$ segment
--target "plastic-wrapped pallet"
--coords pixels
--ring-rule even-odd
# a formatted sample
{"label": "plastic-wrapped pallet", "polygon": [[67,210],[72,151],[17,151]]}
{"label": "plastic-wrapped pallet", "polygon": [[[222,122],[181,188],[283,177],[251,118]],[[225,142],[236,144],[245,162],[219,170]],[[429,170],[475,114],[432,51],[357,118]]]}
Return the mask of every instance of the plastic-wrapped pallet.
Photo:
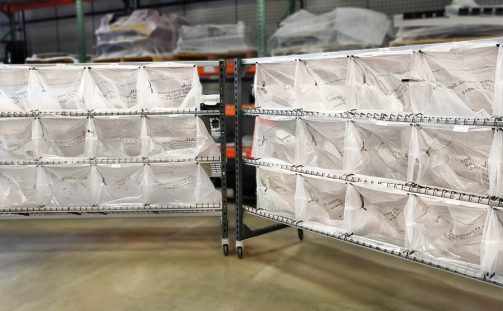
{"label": "plastic-wrapped pallet", "polygon": [[99,28],[95,30],[96,40],[96,45],[95,50],[97,59],[146,56],[170,56],[173,52],[176,46],[178,30],[180,26],[189,23],[183,18],[174,14],[167,16],[156,10],[146,9],[144,10],[135,10],[128,16],[121,17],[115,20],[113,14],[108,14],[102,17]]}
{"label": "plastic-wrapped pallet", "polygon": [[296,211],[295,206],[296,179],[296,175],[290,172],[281,171],[275,169],[257,168],[257,208],[272,212],[295,220]]}
{"label": "plastic-wrapped pallet", "polygon": [[255,50],[253,35],[248,27],[241,21],[235,24],[203,24],[191,26],[187,25],[180,28],[176,51],[177,53],[184,52],[222,53],[237,52],[245,52]]}
{"label": "plastic-wrapped pallet", "polygon": [[374,11],[365,9],[349,7],[342,7],[320,15],[315,15],[303,10],[296,13],[281,22],[280,27],[269,39],[268,45],[276,54],[291,53],[297,54],[309,52],[320,52],[326,49],[331,50],[339,50],[347,46],[359,47],[378,46],[382,44],[391,23],[384,14]]}
{"label": "plastic-wrapped pallet", "polygon": [[413,172],[412,181],[424,185],[453,189],[471,193],[486,194],[489,188],[489,172],[488,163],[493,137],[493,130],[488,127],[469,127],[465,126],[443,127],[424,126],[414,128],[416,132],[412,141],[411,162]]}

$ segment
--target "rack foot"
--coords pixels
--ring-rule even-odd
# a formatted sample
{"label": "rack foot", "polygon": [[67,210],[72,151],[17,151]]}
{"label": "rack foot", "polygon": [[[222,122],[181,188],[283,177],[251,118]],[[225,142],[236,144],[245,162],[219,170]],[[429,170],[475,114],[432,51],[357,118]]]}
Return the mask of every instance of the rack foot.
{"label": "rack foot", "polygon": [[222,244],[223,252],[224,256],[228,256],[229,250],[229,246],[228,244],[224,244],[223,246]]}
{"label": "rack foot", "polygon": [[297,229],[299,241],[300,240],[301,242],[304,238],[304,231],[301,229]]}
{"label": "rack foot", "polygon": [[236,245],[237,253],[239,259],[242,259],[244,254],[243,249],[243,242],[241,241],[236,241]]}

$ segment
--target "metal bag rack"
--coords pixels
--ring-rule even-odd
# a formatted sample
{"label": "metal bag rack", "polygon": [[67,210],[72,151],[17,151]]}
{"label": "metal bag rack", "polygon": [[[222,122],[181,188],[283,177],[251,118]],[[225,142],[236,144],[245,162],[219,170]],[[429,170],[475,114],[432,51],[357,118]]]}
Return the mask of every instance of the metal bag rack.
{"label": "metal bag rack", "polygon": [[[419,50],[427,45],[384,49],[375,49],[274,57],[246,59],[235,59],[235,79],[234,83],[236,114],[235,132],[236,156],[236,245],[238,258],[243,258],[244,241],[272,232],[286,228],[293,228],[297,229],[298,238],[303,241],[304,231],[311,232],[347,243],[360,246],[406,260],[460,275],[497,286],[503,286],[503,276],[492,273],[484,272],[478,269],[436,259],[421,252],[407,249],[391,250],[383,246],[380,242],[351,233],[340,233],[323,226],[318,226],[294,219],[258,208],[253,202],[244,202],[243,193],[243,167],[247,166],[269,168],[273,168],[303,176],[330,180],[330,179],[349,184],[375,185],[384,189],[397,189],[413,196],[422,195],[483,204],[491,208],[501,210],[503,206],[503,198],[471,194],[453,190],[427,186],[406,182],[392,182],[377,178],[352,174],[340,174],[328,173],[324,170],[307,169],[300,165],[288,165],[272,162],[258,158],[252,160],[243,158],[243,147],[242,143],[244,119],[260,116],[281,116],[299,118],[306,118],[310,120],[341,120],[345,121],[360,120],[382,121],[414,125],[452,125],[488,127],[498,131],[503,129],[503,120],[500,116],[484,118],[468,118],[429,116],[414,114],[367,113],[356,111],[351,111],[339,113],[327,113],[297,109],[263,109],[259,108],[247,109],[243,106],[241,82],[249,67],[259,64],[273,64],[301,60],[320,60],[335,57],[345,57],[372,52],[409,49]],[[272,221],[274,224],[255,229],[250,228],[245,221],[245,215],[251,215]]]}
{"label": "metal bag rack", "polygon": [[[219,156],[188,158],[187,157],[150,159],[146,158],[103,158],[48,160],[12,161],[5,161],[0,159],[0,166],[35,166],[46,165],[50,166],[67,165],[94,165],[178,163],[191,163],[204,165],[213,184],[220,188],[221,200],[219,204],[209,203],[175,205],[177,204],[135,204],[109,207],[99,205],[77,206],[32,206],[28,207],[16,206],[0,208],[0,220],[22,219],[59,218],[67,219],[73,218],[162,217],[197,216],[219,217],[221,227],[221,242],[224,255],[227,257],[229,246],[227,207],[226,152],[225,99],[224,89],[225,91],[226,66],[224,60],[214,61],[192,61],[179,63],[190,63],[197,67],[215,67],[219,69],[218,84],[218,94],[206,96],[204,100],[209,102],[200,104],[200,108],[194,109],[148,110],[88,111],[32,111],[24,113],[14,112],[10,113],[6,112],[0,113],[0,119],[15,118],[39,118],[55,116],[60,117],[128,116],[144,116],[191,115],[205,118],[204,122],[212,138],[220,144]],[[92,66],[96,64],[81,64],[81,66]],[[140,66],[147,63],[133,63]]]}

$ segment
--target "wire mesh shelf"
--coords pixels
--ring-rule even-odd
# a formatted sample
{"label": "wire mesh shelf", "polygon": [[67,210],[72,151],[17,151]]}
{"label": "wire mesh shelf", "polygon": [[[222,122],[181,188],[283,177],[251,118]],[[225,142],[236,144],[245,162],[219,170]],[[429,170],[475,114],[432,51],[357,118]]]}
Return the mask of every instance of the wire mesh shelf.
{"label": "wire mesh shelf", "polygon": [[204,110],[190,109],[178,109],[152,110],[140,109],[138,110],[119,110],[97,111],[92,110],[84,111],[41,111],[19,112],[0,112],[0,118],[33,118],[56,117],[96,117],[119,116],[144,116],[167,115],[211,115],[218,116],[221,112],[217,109]]}
{"label": "wire mesh shelf", "polygon": [[481,271],[475,268],[461,265],[449,262],[441,261],[419,251],[414,251],[397,247],[388,247],[373,240],[358,236],[352,233],[337,232],[332,230],[322,230],[321,227],[315,227],[300,221],[255,208],[250,206],[243,205],[243,210],[251,214],[277,222],[285,224],[291,227],[311,232],[370,249],[429,266],[450,272],[459,274],[484,282],[499,286],[503,286],[503,277],[498,276],[493,273]]}
{"label": "wire mesh shelf", "polygon": [[503,127],[503,117],[499,116],[482,118],[470,117],[455,117],[433,116],[427,116],[420,113],[414,114],[396,114],[373,112],[363,112],[355,110],[337,113],[329,113],[305,110],[301,109],[289,110],[280,110],[255,108],[256,109],[246,109],[242,110],[243,115],[256,116],[278,116],[321,119],[352,120],[365,120],[402,123],[415,124],[428,124],[449,125],[474,126]]}
{"label": "wire mesh shelf", "polygon": [[176,158],[163,158],[155,159],[143,157],[133,158],[104,158],[82,159],[68,159],[42,160],[13,161],[0,161],[0,166],[13,166],[36,165],[42,165],[46,166],[55,165],[103,165],[126,164],[151,164],[174,163],[200,163],[219,164],[222,159],[218,156],[214,156],[212,157],[198,157]]}
{"label": "wire mesh shelf", "polygon": [[307,168],[297,165],[290,165],[266,161],[258,159],[254,160],[247,159],[243,159],[244,164],[255,166],[276,168],[292,172],[299,174],[330,179],[337,180],[343,182],[367,184],[385,188],[390,188],[404,191],[410,194],[416,194],[443,198],[456,200],[479,204],[488,205],[494,208],[503,208],[503,199],[476,194],[471,194],[442,188],[426,186],[413,183],[396,181],[397,182],[379,180],[373,179],[369,176],[362,175],[346,174],[331,173],[311,168]]}

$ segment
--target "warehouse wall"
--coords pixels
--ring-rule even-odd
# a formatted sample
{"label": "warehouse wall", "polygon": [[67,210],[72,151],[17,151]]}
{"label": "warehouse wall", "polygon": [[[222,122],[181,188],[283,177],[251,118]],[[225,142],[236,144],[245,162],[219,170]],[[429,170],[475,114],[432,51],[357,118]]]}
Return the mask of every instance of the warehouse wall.
{"label": "warehouse wall", "polygon": [[[161,11],[183,15],[194,24],[203,23],[236,23],[239,19],[254,27],[256,22],[256,0],[220,0],[198,3],[188,3],[181,5],[172,5],[161,8]],[[75,18],[56,21],[47,21],[27,24],[28,53],[54,52],[58,51],[73,53],[77,53],[78,49],[76,22]],[[383,12],[390,15],[408,11],[439,9],[452,1],[450,0],[304,0],[305,8],[314,13],[322,13],[327,12],[339,6],[353,6],[367,8]],[[288,0],[266,0],[267,14],[267,23],[266,27],[268,36],[275,31],[279,22],[285,16]],[[25,15],[27,21],[71,14],[76,14],[74,5],[40,10],[27,11]],[[86,12],[111,10],[124,8],[122,0],[99,0],[85,4]],[[101,16],[86,17],[86,38],[88,53],[92,53],[92,47],[94,43],[94,31],[99,25]],[[142,5],[165,3],[173,2],[173,0],[141,0]],[[478,0],[482,4],[503,4],[503,0]],[[6,32],[8,28],[5,24],[6,20],[2,18],[2,33]]]}

